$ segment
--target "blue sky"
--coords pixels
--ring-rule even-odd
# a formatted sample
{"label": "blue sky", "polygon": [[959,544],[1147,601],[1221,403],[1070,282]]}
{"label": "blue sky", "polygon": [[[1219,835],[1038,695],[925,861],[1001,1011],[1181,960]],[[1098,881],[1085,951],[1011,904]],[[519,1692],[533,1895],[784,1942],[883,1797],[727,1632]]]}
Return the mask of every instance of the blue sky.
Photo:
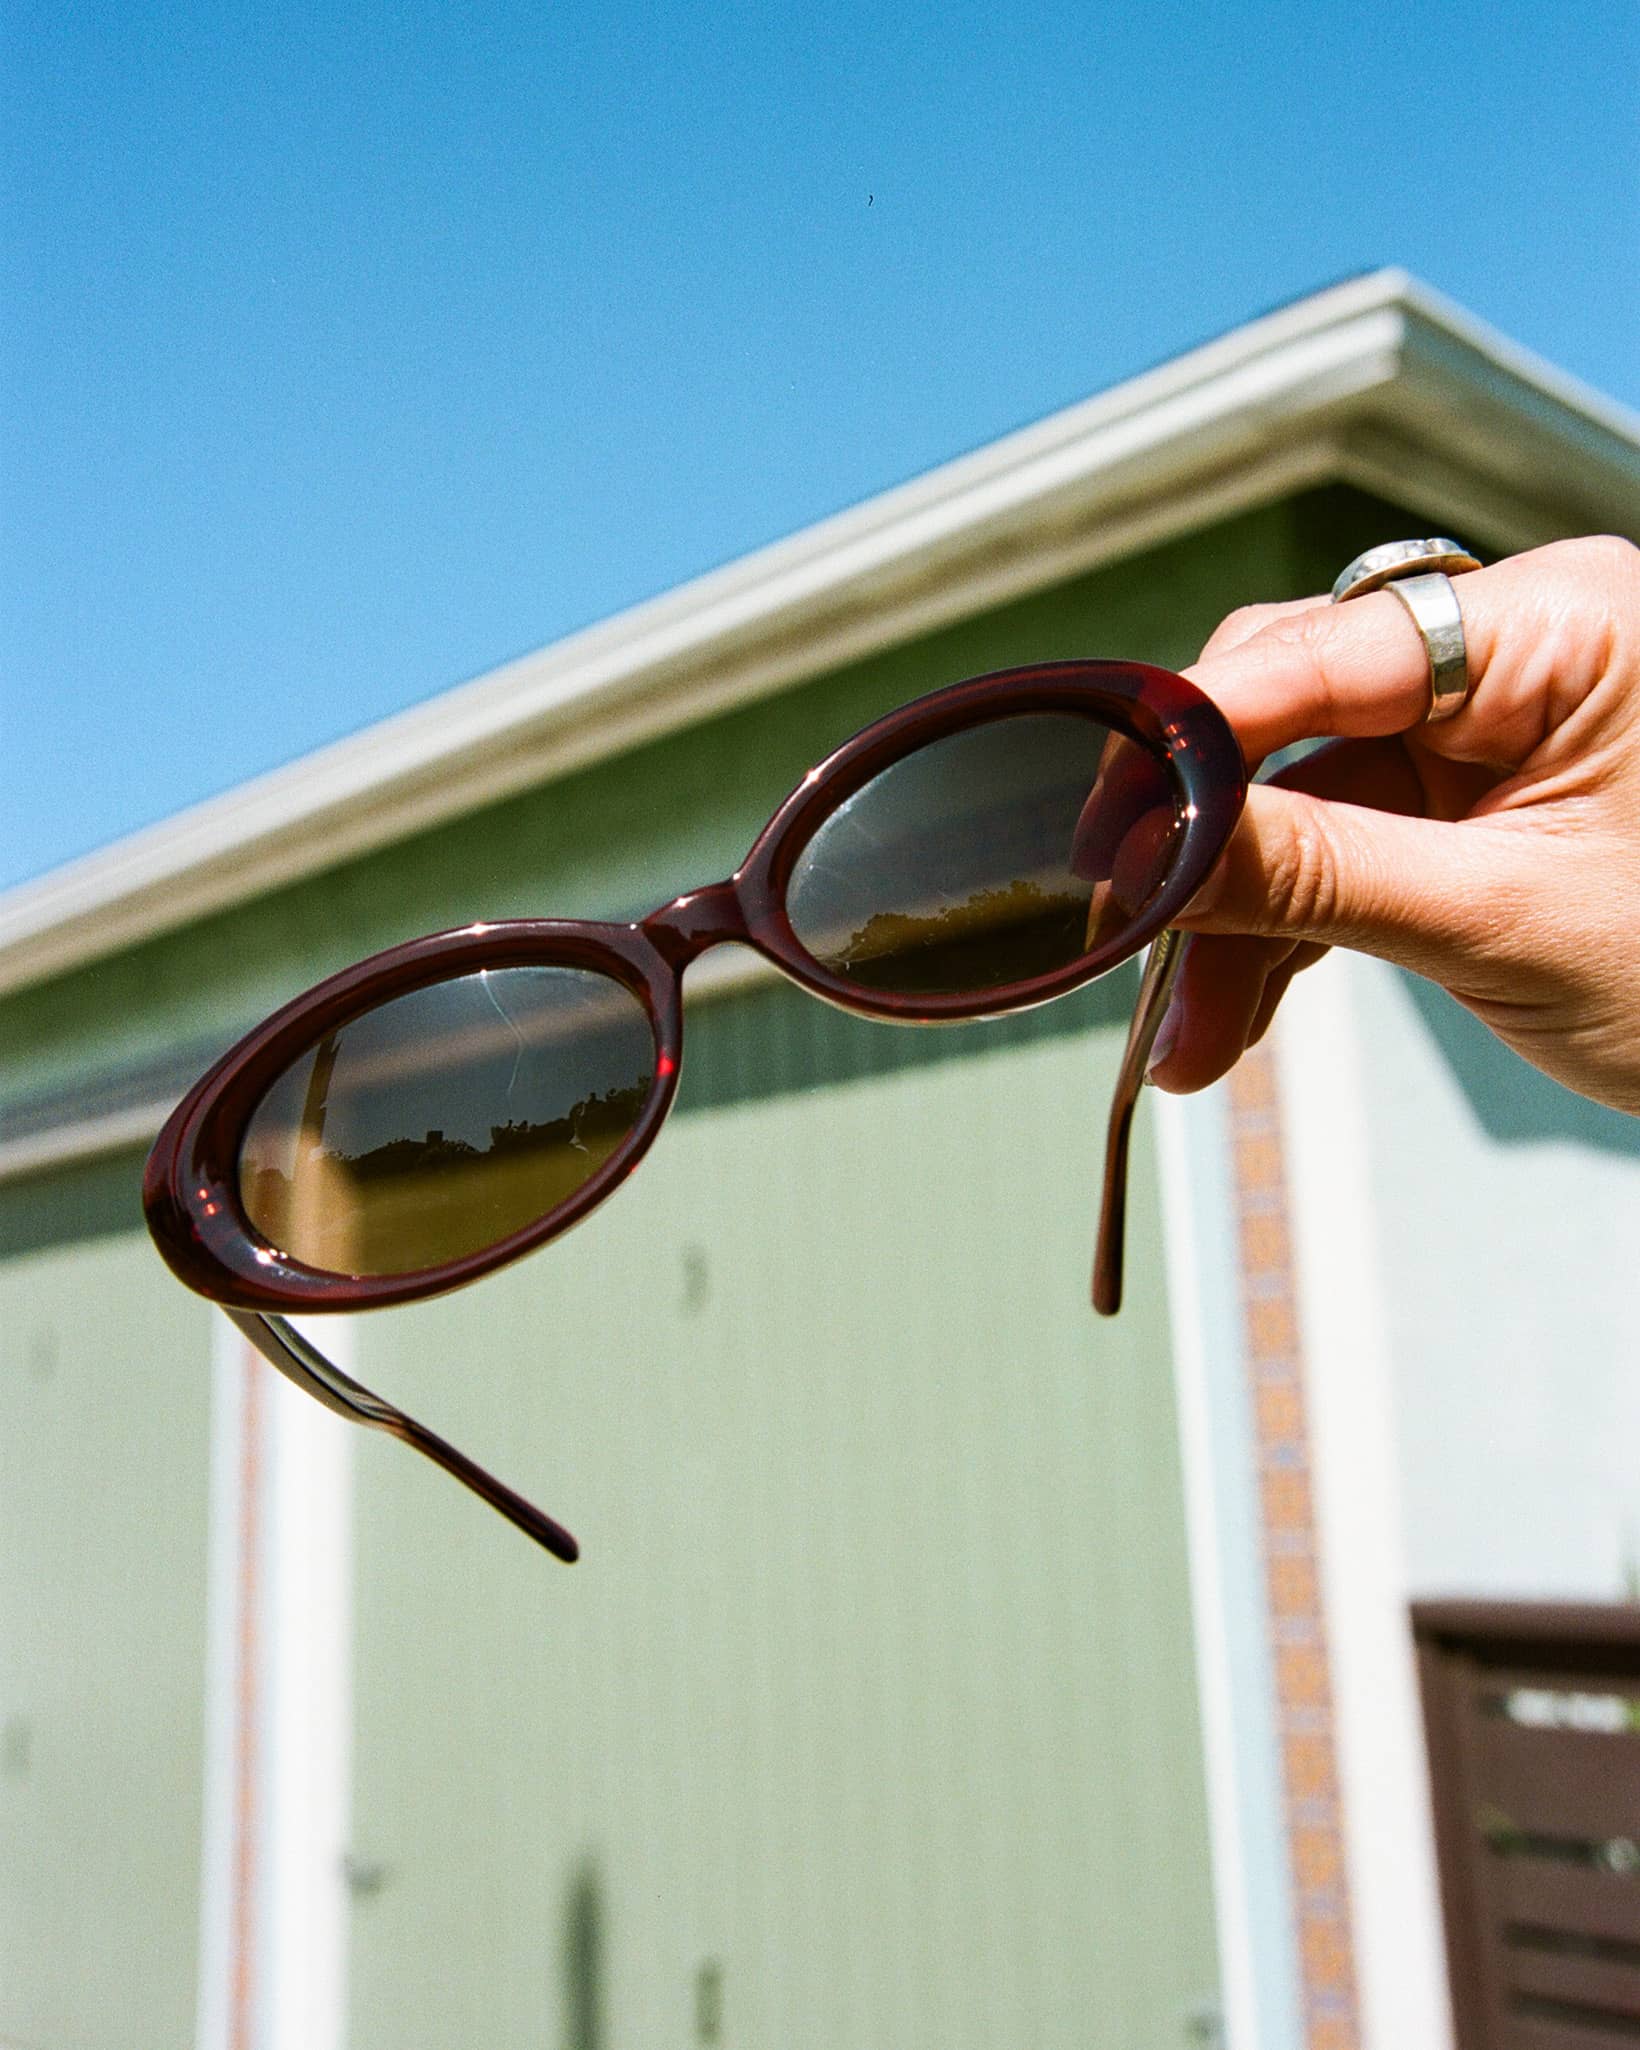
{"label": "blue sky", "polygon": [[198,6],[65,8],[17,0],[0,62],[0,885],[15,882],[988,440],[1299,293],[1379,262],[1400,262],[1517,339],[1629,404],[1640,404],[1640,8],[1602,0],[1583,6],[1202,7],[755,5]]}

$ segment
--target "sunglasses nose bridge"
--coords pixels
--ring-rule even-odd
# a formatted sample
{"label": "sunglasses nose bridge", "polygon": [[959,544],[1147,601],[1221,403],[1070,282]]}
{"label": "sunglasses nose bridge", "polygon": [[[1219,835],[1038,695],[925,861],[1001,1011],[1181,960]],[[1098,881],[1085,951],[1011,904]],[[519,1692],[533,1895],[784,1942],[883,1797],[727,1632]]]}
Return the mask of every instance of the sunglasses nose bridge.
{"label": "sunglasses nose bridge", "polygon": [[749,936],[748,922],[735,878],[684,894],[643,920],[641,929],[671,967],[679,971],[712,946],[734,941],[745,942]]}

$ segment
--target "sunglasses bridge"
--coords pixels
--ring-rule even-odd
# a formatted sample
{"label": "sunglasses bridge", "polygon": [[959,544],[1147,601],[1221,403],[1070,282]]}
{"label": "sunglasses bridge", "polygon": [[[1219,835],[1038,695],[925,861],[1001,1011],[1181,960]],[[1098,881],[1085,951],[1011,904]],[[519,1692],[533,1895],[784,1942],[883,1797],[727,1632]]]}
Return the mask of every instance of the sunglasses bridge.
{"label": "sunglasses bridge", "polygon": [[647,916],[638,927],[676,974],[713,946],[734,942],[749,944],[752,938],[750,922],[740,896],[738,876],[684,894]]}

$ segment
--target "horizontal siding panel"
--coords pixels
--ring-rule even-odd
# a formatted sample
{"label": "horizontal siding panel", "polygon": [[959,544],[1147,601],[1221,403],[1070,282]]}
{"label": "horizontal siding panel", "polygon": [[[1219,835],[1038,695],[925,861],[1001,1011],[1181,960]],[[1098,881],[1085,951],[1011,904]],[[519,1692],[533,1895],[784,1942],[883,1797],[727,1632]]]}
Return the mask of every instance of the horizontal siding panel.
{"label": "horizontal siding panel", "polygon": [[1631,1876],[1520,1854],[1494,1859],[1489,1888],[1501,1922],[1600,1938],[1640,1943],[1640,1881]]}
{"label": "horizontal siding panel", "polygon": [[1559,2002],[1613,2017],[1613,2027],[1622,2021],[1633,2025],[1630,2034],[1640,2035],[1640,1971],[1634,1964],[1572,1953],[1559,1953],[1505,1944],[1503,1954],[1504,1979],[1511,1995]]}
{"label": "horizontal siding panel", "polygon": [[1640,1837],[1640,1736],[1595,1735],[1563,1730],[1522,1728],[1500,1717],[1481,1717],[1477,1722],[1475,1795],[1483,1828],[1493,1823],[1526,1833],[1558,1837],[1581,1836],[1598,1842],[1615,1837]]}
{"label": "horizontal siding panel", "polygon": [[1595,2022],[1583,2022],[1576,2019],[1522,2016],[1512,2019],[1499,2050],[1629,2050],[1636,2040],[1635,2031],[1621,2024],[1607,2027]]}
{"label": "horizontal siding panel", "polygon": [[1549,1658],[1506,1665],[1483,1664],[1477,1667],[1474,1691],[1477,1706],[1483,1709],[1515,1693],[1542,1694],[1557,1697],[1564,1708],[1568,1698],[1580,1695],[1627,1696],[1636,1712],[1635,1721],[1640,1725],[1640,1643],[1612,1647],[1610,1665],[1596,1669],[1589,1664],[1592,1646],[1563,1647],[1564,1657],[1577,1663],[1553,1663]]}

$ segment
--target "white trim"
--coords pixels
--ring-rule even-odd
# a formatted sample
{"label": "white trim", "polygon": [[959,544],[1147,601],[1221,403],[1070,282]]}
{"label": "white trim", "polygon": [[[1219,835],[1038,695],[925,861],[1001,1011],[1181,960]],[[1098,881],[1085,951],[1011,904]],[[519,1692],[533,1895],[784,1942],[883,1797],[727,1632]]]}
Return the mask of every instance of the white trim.
{"label": "white trim", "polygon": [[1296,981],[1283,1004],[1274,1039],[1281,1094],[1322,1581],[1364,2050],[1450,2050],[1452,2040],[1425,1746],[1410,1625],[1392,1405],[1393,1381],[1383,1312],[1387,1283],[1378,1250],[1370,1172],[1370,1127],[1352,989],[1369,964],[1337,952]]}
{"label": "white trim", "polygon": [[236,1801],[239,1773],[237,1693],[240,1668],[241,1476],[246,1422],[244,1348],[237,1332],[225,1318],[211,1317],[212,1336],[202,1820],[196,2050],[229,2050],[233,1949],[234,1860],[238,1836]]}
{"label": "white trim", "polygon": [[0,1183],[132,1147],[151,1143],[174,1105],[169,1101],[137,1105],[0,1143]]}
{"label": "white trim", "polygon": [[1393,269],[1312,296],[839,515],[0,896],[0,991],[39,981],[741,702],[1325,476],[1418,476],[1434,511],[1469,502],[1489,537],[1516,546],[1567,521],[1617,525],[1640,510],[1640,421],[1500,338]]}
{"label": "white trim", "polygon": [[[0,1144],[0,1183],[65,1167],[130,1147],[151,1144],[174,1107],[173,1099],[165,1099],[46,1129]],[[779,979],[776,968],[748,948],[730,944],[712,952],[688,970],[686,1001],[689,1007]]]}
{"label": "white trim", "polygon": [[[347,2032],[347,1945],[351,1908],[346,1862],[349,1843],[352,1715],[352,1477],[355,1430],[278,1375],[270,1373],[272,1457],[268,1509],[274,1553],[268,1588],[269,1696],[267,1915],[269,1967],[262,1984],[265,2029],[257,2050],[343,2050]],[[354,1333],[347,1320],[320,1319],[308,1331],[344,1372],[354,1367]]]}
{"label": "white trim", "polygon": [[1208,1801],[1225,2050],[1302,2050],[1302,2009],[1277,1739],[1251,1422],[1248,1411],[1233,1190],[1224,1093],[1215,1090],[1193,1098],[1149,1095],[1156,1121],[1170,1320],[1182,1461],[1197,1677]]}
{"label": "white trim", "polygon": [[[210,1535],[200,1942],[195,2050],[342,2050],[346,2037],[346,1955],[350,1906],[345,1875],[351,1767],[351,1430],[275,1373],[225,1318],[214,1318]],[[320,1339],[337,1364],[351,1367],[352,1332],[328,1320]],[[255,1473],[254,1494],[245,1495],[246,1473]]]}

